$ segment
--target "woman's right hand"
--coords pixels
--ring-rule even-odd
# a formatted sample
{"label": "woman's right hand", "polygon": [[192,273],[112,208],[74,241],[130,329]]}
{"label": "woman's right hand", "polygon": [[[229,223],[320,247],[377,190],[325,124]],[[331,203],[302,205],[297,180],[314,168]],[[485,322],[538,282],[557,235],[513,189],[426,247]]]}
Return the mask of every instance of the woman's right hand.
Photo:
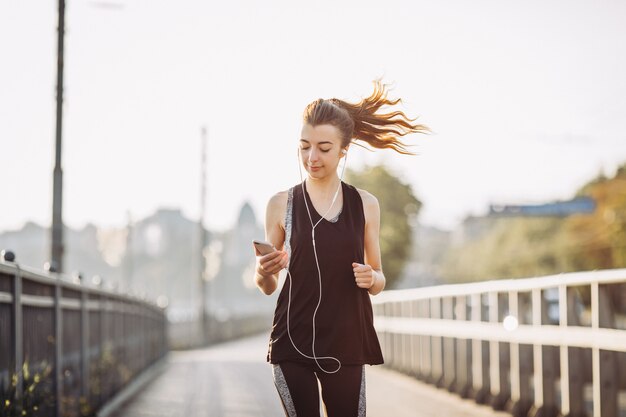
{"label": "woman's right hand", "polygon": [[282,250],[280,251],[276,250],[268,254],[257,257],[257,273],[264,277],[268,277],[274,275],[279,272],[287,266],[288,262],[288,255],[286,251]]}

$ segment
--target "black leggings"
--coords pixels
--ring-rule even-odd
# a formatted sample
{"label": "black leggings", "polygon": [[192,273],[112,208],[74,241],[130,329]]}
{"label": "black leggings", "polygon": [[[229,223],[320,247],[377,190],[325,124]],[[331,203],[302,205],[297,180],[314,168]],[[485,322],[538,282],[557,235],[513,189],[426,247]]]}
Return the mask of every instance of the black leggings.
{"label": "black leggings", "polygon": [[333,374],[328,374],[319,369],[315,363],[309,364],[294,362],[283,362],[273,365],[274,381],[283,405],[287,417],[319,417],[320,406],[319,402],[318,379],[321,386],[323,402],[327,417],[360,417],[366,415],[365,392],[365,378],[363,365],[342,365],[340,370]]}

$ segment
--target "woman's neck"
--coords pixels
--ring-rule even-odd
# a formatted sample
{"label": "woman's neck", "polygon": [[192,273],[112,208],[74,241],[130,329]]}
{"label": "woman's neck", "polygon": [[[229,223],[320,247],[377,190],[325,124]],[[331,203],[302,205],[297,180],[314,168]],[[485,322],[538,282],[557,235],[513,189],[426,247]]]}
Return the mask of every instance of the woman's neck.
{"label": "woman's neck", "polygon": [[320,194],[324,195],[333,194],[339,186],[340,180],[337,175],[333,175],[328,177],[320,178],[313,178],[309,176],[306,178],[306,182],[307,190],[316,194],[320,195]]}

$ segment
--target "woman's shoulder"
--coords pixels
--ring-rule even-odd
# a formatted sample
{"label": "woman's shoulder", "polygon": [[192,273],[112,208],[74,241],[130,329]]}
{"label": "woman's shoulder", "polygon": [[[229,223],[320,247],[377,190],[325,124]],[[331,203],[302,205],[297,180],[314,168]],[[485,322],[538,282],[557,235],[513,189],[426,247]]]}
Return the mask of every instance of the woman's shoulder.
{"label": "woman's shoulder", "polygon": [[358,188],[352,186],[358,193],[361,198],[362,202],[363,200],[363,205],[366,206],[374,205],[378,206],[378,199],[371,193],[366,190]]}
{"label": "woman's shoulder", "polygon": [[278,192],[271,196],[268,202],[267,207],[268,210],[278,210],[286,208],[288,198],[289,190],[284,190]]}
{"label": "woman's shoulder", "polygon": [[362,202],[365,209],[369,207],[379,207],[378,199],[371,193],[366,190],[358,188],[350,184],[344,182],[347,188],[352,191],[353,194],[359,196]]}
{"label": "woman's shoulder", "polygon": [[378,199],[371,193],[366,190],[354,187],[353,187],[358,193],[362,201],[364,212],[367,220],[373,216],[379,216],[380,211]]}
{"label": "woman's shoulder", "polygon": [[289,199],[293,199],[293,194],[296,187],[291,188],[286,190],[280,191],[271,196],[267,204],[266,211],[266,216],[277,220],[282,224],[286,213]]}

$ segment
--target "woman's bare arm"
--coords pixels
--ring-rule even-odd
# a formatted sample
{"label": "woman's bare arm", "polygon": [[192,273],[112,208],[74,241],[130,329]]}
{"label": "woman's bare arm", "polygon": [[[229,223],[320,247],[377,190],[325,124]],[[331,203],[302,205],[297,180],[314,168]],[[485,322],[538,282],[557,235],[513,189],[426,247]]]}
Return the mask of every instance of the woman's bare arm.
{"label": "woman's bare arm", "polygon": [[379,239],[380,227],[380,209],[378,201],[373,195],[368,192],[363,190],[359,190],[363,204],[365,219],[364,244],[365,260],[365,265],[354,263],[353,268],[357,285],[361,288],[366,288],[370,294],[375,295],[379,293],[384,289],[386,282],[382,268]]}
{"label": "woman's bare arm", "polygon": [[269,295],[275,291],[278,285],[278,273],[287,265],[288,259],[288,255],[283,249],[285,237],[284,222],[283,223],[287,200],[287,191],[276,193],[269,201],[266,210],[265,233],[265,239],[275,247],[277,250],[264,256],[257,256],[255,272],[255,283],[264,294]]}

